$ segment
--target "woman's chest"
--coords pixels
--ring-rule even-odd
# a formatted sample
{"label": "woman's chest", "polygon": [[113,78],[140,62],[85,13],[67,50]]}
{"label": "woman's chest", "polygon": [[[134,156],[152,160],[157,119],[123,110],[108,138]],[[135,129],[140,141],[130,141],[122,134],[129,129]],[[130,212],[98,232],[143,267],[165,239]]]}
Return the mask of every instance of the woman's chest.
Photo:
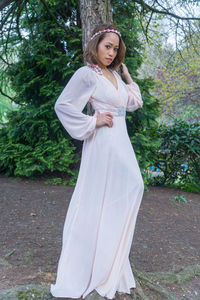
{"label": "woman's chest", "polygon": [[126,106],[128,99],[128,94],[124,84],[117,79],[115,83],[117,83],[117,89],[114,85],[110,80],[105,77],[101,76],[100,75],[97,81],[96,87],[90,99],[90,102],[94,104],[96,103],[107,104],[113,106],[119,107],[120,106]]}

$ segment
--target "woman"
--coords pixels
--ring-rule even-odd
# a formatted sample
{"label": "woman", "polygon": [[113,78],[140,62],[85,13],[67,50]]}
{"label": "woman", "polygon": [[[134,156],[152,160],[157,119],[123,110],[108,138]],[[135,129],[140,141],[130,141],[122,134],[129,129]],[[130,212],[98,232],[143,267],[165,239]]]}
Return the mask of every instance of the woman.
{"label": "woman", "polygon": [[[56,284],[51,286],[52,295],[58,297],[84,298],[95,289],[101,296],[113,299],[117,291],[130,294],[130,288],[135,288],[135,282],[129,260],[129,256],[136,220],[144,189],[143,181],[134,152],[127,131],[125,117],[125,111],[134,111],[143,105],[139,88],[133,81],[126,66],[122,62],[125,55],[125,47],[119,31],[114,25],[102,24],[95,28],[89,41],[84,55],[87,64],[76,71],[62,92],[55,104],[55,110],[59,119],[65,128],[72,137],[79,140],[84,140],[80,168],[77,181],[68,210],[64,226],[61,256],[59,261]],[[89,100],[95,112],[92,117],[81,112]],[[122,74],[128,84],[124,82],[115,70],[120,65]]]}

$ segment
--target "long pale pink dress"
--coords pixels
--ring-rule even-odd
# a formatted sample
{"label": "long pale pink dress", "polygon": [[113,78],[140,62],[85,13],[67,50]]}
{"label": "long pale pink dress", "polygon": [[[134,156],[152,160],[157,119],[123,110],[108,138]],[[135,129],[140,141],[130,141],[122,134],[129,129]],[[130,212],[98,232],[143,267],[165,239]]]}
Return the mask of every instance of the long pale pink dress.
{"label": "long pale pink dress", "polygon": [[[130,294],[130,288],[135,288],[135,282],[129,260],[129,254],[134,232],[136,220],[144,189],[143,179],[127,131],[125,116],[125,111],[133,111],[144,105],[137,83],[125,84],[117,72],[112,71],[117,80],[118,89],[100,72],[89,65],[78,68],[60,95],[55,104],[55,110],[59,119],[65,128],[72,137],[79,140],[84,140],[83,145],[81,163],[77,181],[66,216],[63,233],[62,250],[58,265],[56,285],[51,285],[51,292],[53,296],[59,297],[84,298],[91,292],[95,290],[102,296],[113,300],[116,291]],[[113,127],[106,126],[95,128],[97,111],[102,112],[110,111],[113,115]],[[89,100],[95,110],[95,114],[91,116],[82,113],[83,108]]]}

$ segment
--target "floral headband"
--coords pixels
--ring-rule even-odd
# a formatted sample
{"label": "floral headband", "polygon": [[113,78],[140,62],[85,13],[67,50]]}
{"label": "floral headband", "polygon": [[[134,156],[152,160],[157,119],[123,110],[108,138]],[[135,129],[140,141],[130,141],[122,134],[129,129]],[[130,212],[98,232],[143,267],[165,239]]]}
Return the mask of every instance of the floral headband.
{"label": "floral headband", "polygon": [[95,33],[90,39],[91,41],[93,39],[98,35],[105,32],[112,32],[117,33],[121,38],[121,33],[119,31],[112,29],[103,29],[105,30],[101,30]]}

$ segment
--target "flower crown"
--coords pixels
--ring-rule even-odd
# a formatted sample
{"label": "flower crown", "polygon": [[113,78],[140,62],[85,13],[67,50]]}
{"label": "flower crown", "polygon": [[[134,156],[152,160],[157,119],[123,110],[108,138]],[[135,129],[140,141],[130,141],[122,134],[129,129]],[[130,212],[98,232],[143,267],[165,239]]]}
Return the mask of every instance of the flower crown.
{"label": "flower crown", "polygon": [[105,32],[112,32],[117,33],[121,38],[121,33],[118,31],[114,29],[103,29],[105,30],[101,30],[95,33],[90,39],[91,41],[93,39],[98,35]]}

